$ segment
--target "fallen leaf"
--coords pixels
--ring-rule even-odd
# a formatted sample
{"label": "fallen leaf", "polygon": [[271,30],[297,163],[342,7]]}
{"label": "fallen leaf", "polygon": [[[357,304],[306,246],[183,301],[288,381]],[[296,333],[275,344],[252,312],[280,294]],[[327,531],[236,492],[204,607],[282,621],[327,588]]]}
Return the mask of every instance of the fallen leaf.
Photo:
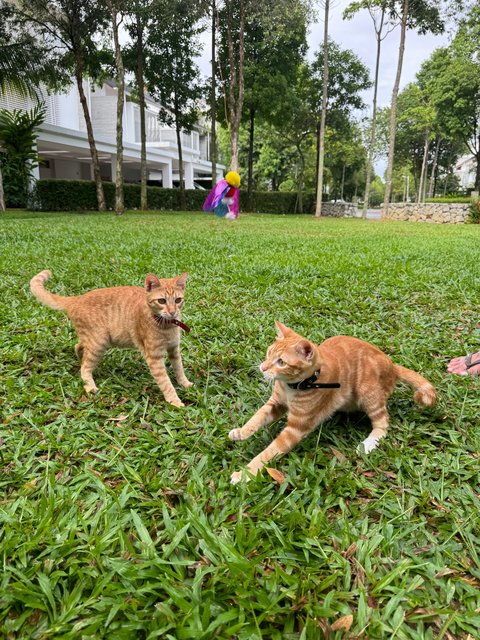
{"label": "fallen leaf", "polygon": [[353,621],[353,614],[348,614],[339,618],[330,626],[333,631],[341,630],[342,629],[347,631],[351,628]]}
{"label": "fallen leaf", "polygon": [[276,469],[274,468],[266,467],[266,470],[271,477],[280,485],[286,480],[286,476]]}
{"label": "fallen leaf", "polygon": [[347,559],[351,558],[355,553],[357,549],[357,545],[354,541],[342,555]]}
{"label": "fallen leaf", "polygon": [[333,447],[330,446],[330,448],[332,452],[336,458],[340,463],[345,463],[347,459],[345,455],[344,454]]}
{"label": "fallen leaf", "polygon": [[375,472],[373,471],[364,471],[363,470],[362,475],[369,477],[373,477],[375,476]]}
{"label": "fallen leaf", "polygon": [[107,420],[117,422],[121,422],[127,419],[128,417],[128,415],[119,415],[121,416],[111,418],[107,418]]}

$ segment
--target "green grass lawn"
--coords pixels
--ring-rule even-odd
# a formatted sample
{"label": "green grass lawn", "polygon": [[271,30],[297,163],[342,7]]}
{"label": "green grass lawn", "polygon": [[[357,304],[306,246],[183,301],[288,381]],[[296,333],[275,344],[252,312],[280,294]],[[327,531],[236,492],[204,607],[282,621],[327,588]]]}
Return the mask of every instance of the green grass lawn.
{"label": "green grass lawn", "polygon": [[[0,595],[0,638],[43,639],[293,639],[346,638],[463,640],[480,638],[479,477],[480,473],[479,380],[445,374],[449,358],[480,348],[479,226],[451,226],[286,216],[242,216],[234,223],[202,214],[44,214],[7,213],[0,217],[1,320],[0,537],[2,568]],[[439,390],[438,406],[429,410],[414,405],[411,390],[400,385],[390,401],[391,427],[388,438],[368,457],[355,453],[355,446],[369,434],[369,421],[361,415],[335,417],[274,466],[288,477],[281,486],[265,472],[249,484],[230,485],[229,473],[242,467],[272,439],[280,425],[268,427],[244,443],[230,443],[228,431],[243,424],[270,394],[257,368],[275,335],[275,318],[317,342],[336,334],[350,334],[375,343],[398,363],[423,373]],[[193,328],[181,343],[186,372],[196,386],[178,393],[188,406],[180,410],[166,405],[138,352],[115,350],[106,355],[97,371],[98,396],[85,398],[73,347],[76,337],[66,317],[39,304],[29,292],[28,279],[46,267],[54,272],[48,288],[60,294],[78,294],[97,287],[142,283],[148,271],[167,278],[188,270],[187,299],[182,319]]]}

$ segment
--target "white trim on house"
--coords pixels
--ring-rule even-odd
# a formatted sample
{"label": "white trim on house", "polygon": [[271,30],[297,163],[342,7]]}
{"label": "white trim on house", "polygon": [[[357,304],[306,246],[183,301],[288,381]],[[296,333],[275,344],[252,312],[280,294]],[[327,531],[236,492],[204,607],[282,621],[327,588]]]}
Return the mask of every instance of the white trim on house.
{"label": "white trim on house", "polygon": [[476,158],[472,155],[464,155],[457,159],[453,172],[459,178],[461,189],[466,189],[473,188],[475,184],[476,170]]}
{"label": "white trim on house", "polygon": [[[89,180],[93,178],[93,174],[85,122],[76,86],[72,84],[64,94],[43,95],[47,111],[45,122],[39,129],[38,150],[42,163],[36,172],[38,178]],[[179,180],[178,154],[175,130],[158,121],[159,105],[147,95],[147,160],[148,178],[151,183],[171,188],[174,182]],[[84,87],[89,105],[97,148],[100,160],[102,178],[106,181],[111,181],[115,171],[116,145],[116,99],[117,89],[113,83],[107,82],[93,90],[86,81]],[[210,137],[209,130],[198,123],[190,133],[182,132],[182,148],[186,189],[202,185],[207,188],[211,182]],[[131,91],[127,87],[124,111],[124,178],[127,183],[140,183],[140,109],[138,104],[130,99]],[[8,92],[0,97],[0,108],[15,109],[31,109],[34,105],[34,101]],[[225,166],[217,164],[217,179],[223,175]]]}

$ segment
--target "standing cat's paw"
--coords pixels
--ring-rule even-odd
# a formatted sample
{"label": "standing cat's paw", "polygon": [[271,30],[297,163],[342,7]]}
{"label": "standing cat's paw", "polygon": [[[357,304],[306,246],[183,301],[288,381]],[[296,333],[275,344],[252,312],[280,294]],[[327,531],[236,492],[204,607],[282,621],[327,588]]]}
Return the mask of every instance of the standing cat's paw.
{"label": "standing cat's paw", "polygon": [[170,404],[176,407],[183,407],[186,405],[178,398],[176,399],[175,399],[168,401],[169,403]]}
{"label": "standing cat's paw", "polygon": [[231,430],[228,435],[229,439],[233,441],[238,441],[245,440],[246,436],[242,434],[242,429],[238,428]]}
{"label": "standing cat's paw", "polygon": [[363,447],[363,453],[368,454],[372,451],[377,448],[380,438],[372,436],[368,436],[357,448],[357,453],[361,453]]}
{"label": "standing cat's paw", "polygon": [[191,382],[187,379],[186,379],[182,381],[181,380],[180,385],[185,388],[189,388],[193,386],[194,383]]}
{"label": "standing cat's paw", "polygon": [[236,484],[242,482],[240,481],[244,481],[246,482],[250,481],[250,478],[245,470],[237,472],[235,472],[231,473],[230,481],[232,484]]}
{"label": "standing cat's paw", "polygon": [[94,385],[89,384],[85,384],[84,387],[86,393],[90,394],[94,394],[98,392],[98,388],[97,386],[93,384]]}

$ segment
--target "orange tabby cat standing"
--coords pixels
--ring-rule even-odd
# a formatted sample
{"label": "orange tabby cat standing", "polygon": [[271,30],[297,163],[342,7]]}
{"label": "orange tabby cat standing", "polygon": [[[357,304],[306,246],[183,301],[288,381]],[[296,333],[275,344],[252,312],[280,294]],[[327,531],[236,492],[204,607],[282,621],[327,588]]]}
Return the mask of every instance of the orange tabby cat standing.
{"label": "orange tabby cat standing", "polygon": [[94,369],[105,351],[111,347],[136,348],[142,353],[167,402],[179,407],[184,406],[173,387],[165,367],[165,355],[169,357],[178,383],[185,388],[193,385],[185,376],[180,351],[181,326],[188,328],[180,320],[180,314],[184,301],[184,293],[187,276],[186,272],[173,279],[160,279],[151,273],[146,277],[145,288],[134,286],[125,286],[97,289],[78,296],[65,297],[51,293],[45,289],[44,284],[51,276],[50,271],[46,270],[34,276],[30,282],[31,291],[39,301],[53,309],[65,311],[75,327],[79,338],[74,350],[81,361],[81,375],[86,392],[94,392],[98,390],[92,375]]}
{"label": "orange tabby cat standing", "polygon": [[[274,457],[288,452],[305,437],[321,422],[328,419],[338,410],[349,411],[360,409],[368,415],[372,424],[372,432],[362,443],[366,454],[376,448],[379,440],[386,435],[389,418],[386,403],[398,380],[404,381],[415,389],[414,400],[426,406],[434,406],[436,399],[435,388],[418,373],[394,364],[387,355],[371,344],[356,338],[345,336],[332,337],[317,346],[277,321],[278,335],[275,342],[267,351],[267,358],[259,367],[266,378],[275,381],[272,395],[266,404],[241,428],[231,430],[228,437],[232,440],[246,440],[262,427],[272,423],[288,412],[287,425],[267,448],[249,462],[246,469],[249,474],[256,475],[268,461]],[[240,471],[232,474],[231,481],[235,484],[248,475]]]}

